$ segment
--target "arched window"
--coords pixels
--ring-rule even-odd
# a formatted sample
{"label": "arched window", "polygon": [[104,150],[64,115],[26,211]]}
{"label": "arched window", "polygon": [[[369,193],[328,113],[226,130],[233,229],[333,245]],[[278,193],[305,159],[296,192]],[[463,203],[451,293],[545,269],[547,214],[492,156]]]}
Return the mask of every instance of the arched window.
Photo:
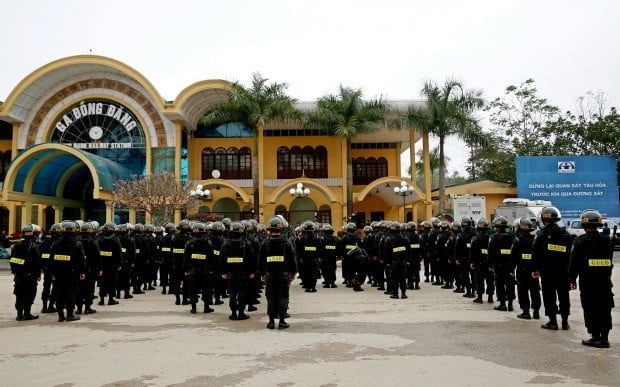
{"label": "arched window", "polygon": [[353,185],[366,185],[379,178],[388,176],[388,169],[387,160],[383,157],[376,159],[373,157],[366,158],[360,157],[353,160]]}
{"label": "arched window", "polygon": [[298,178],[304,175],[313,178],[327,178],[327,151],[325,147],[321,146],[315,148],[308,146],[302,148],[295,146],[290,149],[283,146],[278,149],[277,154],[277,170],[279,179],[287,179]]}
{"label": "arched window", "polygon": [[251,179],[251,151],[247,146],[240,149],[233,147],[227,149],[220,147],[214,150],[208,147],[203,149],[202,154],[202,179],[208,179],[212,177],[211,172],[215,169],[220,170],[220,178],[225,179]]}

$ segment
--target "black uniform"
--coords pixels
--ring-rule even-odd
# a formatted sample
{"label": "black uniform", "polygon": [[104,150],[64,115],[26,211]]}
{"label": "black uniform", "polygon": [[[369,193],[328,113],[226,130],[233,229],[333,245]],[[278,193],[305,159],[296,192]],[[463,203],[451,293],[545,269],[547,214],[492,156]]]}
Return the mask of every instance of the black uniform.
{"label": "black uniform", "polygon": [[239,235],[234,235],[231,231],[231,239],[222,246],[221,257],[222,273],[227,276],[228,281],[229,299],[229,306],[231,310],[231,319],[246,319],[245,308],[248,303],[248,295],[250,293],[250,280],[254,277],[257,265],[251,243]]}
{"label": "black uniform", "polygon": [[500,305],[498,310],[505,310],[505,304],[508,300],[508,310],[512,310],[512,303],[515,298],[515,282],[514,273],[511,266],[511,250],[513,238],[510,234],[505,231],[499,231],[490,237],[488,249],[489,265],[493,270],[495,277],[495,285],[497,290],[497,294]]}
{"label": "black uniform", "polygon": [[338,238],[330,234],[323,237],[324,252],[321,263],[321,268],[325,282],[323,287],[327,288],[331,287],[332,288],[338,287],[335,283],[336,279],[337,261],[337,255],[336,251],[338,240]]}
{"label": "black uniform", "polygon": [[448,268],[448,260],[452,258],[453,254],[449,248],[450,233],[446,230],[442,230],[437,233],[435,240],[434,251],[435,262],[436,262],[434,273],[437,280],[432,284],[437,285],[441,285],[445,279],[445,285],[441,288],[449,289],[453,289],[453,283],[451,283],[447,272]]}
{"label": "black uniform", "polygon": [[54,307],[56,298],[56,291],[53,287],[52,275],[49,271],[49,264],[51,261],[51,257],[50,253],[52,244],[57,241],[58,237],[54,234],[48,234],[44,239],[40,245],[42,268],[44,276],[43,279],[43,287],[41,297],[43,305],[41,313],[52,313],[56,312],[56,308]]}
{"label": "black uniform", "polygon": [[30,320],[38,317],[31,314],[31,308],[35,298],[37,289],[37,283],[40,279],[41,271],[41,253],[33,238],[28,238],[14,245],[11,254],[10,263],[11,271],[14,276],[14,294],[16,298],[15,305],[17,312],[17,321]]}
{"label": "black uniform", "polygon": [[570,266],[570,281],[574,285],[579,277],[580,298],[583,310],[586,328],[594,339],[598,338],[608,346],[608,334],[612,327],[611,309],[614,305],[611,278],[613,266],[612,262],[613,250],[609,237],[595,231],[579,236],[575,241],[572,252]]}
{"label": "black uniform", "polygon": [[[319,261],[323,256],[323,245],[321,239],[317,237],[311,232],[304,231],[301,236],[297,241],[296,246],[296,254],[300,267],[303,272],[302,278],[306,292],[316,292],[317,275],[319,268]],[[350,269],[354,270],[353,267]]]}
{"label": "black uniform", "polygon": [[390,273],[391,284],[389,288],[392,294],[390,298],[398,298],[398,290],[400,287],[401,293],[401,298],[407,298],[406,293],[406,286],[407,264],[409,262],[411,255],[411,249],[407,240],[399,233],[387,237],[383,246],[382,256]]}
{"label": "black uniform", "polygon": [[120,298],[120,294],[121,290],[124,291],[124,299],[134,298],[130,293],[132,271],[134,266],[135,258],[135,252],[136,248],[133,236],[126,234],[122,234],[119,238],[121,245],[122,258],[121,263],[121,269],[118,274],[117,291],[117,298]]}
{"label": "black uniform", "polygon": [[[160,284],[162,288],[162,294],[166,294],[166,288],[170,286],[170,281],[172,266],[172,258],[171,243],[174,233],[168,233],[162,237],[160,243]],[[172,291],[172,286],[167,290]]]}
{"label": "black uniform", "polygon": [[[546,226],[538,232],[533,244],[532,258],[533,270],[540,273],[542,289],[543,300],[545,307],[545,314],[549,317],[551,321],[556,321],[556,317],[558,310],[564,322],[570,313],[569,289],[570,285],[569,276],[569,266],[572,242],[570,236],[557,225],[554,223]],[[559,300],[559,309],[556,303]]]}
{"label": "black uniform", "polygon": [[259,255],[259,265],[261,276],[265,276],[266,280],[266,296],[268,304],[268,308],[267,312],[271,321],[278,315],[282,321],[288,311],[290,279],[297,273],[297,264],[294,250],[290,243],[282,236],[274,236],[272,235],[261,244]]}
{"label": "black uniform", "polygon": [[407,288],[411,290],[419,289],[421,262],[421,243],[420,236],[412,230],[407,230],[406,237],[410,246],[411,255],[409,259],[409,263],[407,269],[407,280],[408,284]]}
{"label": "black uniform", "polygon": [[478,230],[477,234],[472,239],[470,253],[470,268],[473,268],[475,277],[475,285],[477,293],[477,298],[474,302],[480,302],[485,292],[485,282],[486,284],[486,293],[488,296],[488,301],[493,303],[493,298],[495,287],[493,273],[489,270],[490,268],[488,257],[489,234],[486,230],[482,231]]}
{"label": "black uniform", "polygon": [[65,321],[64,309],[67,313],[67,320],[78,319],[74,315],[75,300],[78,281],[83,278],[86,271],[86,262],[84,252],[81,244],[71,235],[64,234],[52,247],[51,254],[50,270],[54,279],[54,286],[58,288],[57,310],[60,322]]}
{"label": "black uniform", "polygon": [[185,247],[190,238],[189,234],[183,230],[182,230],[172,238],[171,245],[173,261],[172,274],[173,282],[172,286],[175,297],[175,304],[177,305],[181,304],[181,294],[183,294],[183,305],[187,305],[190,303],[189,296],[188,284],[185,280],[183,268],[185,249]]}
{"label": "black uniform", "polygon": [[540,284],[539,278],[532,278],[532,252],[534,236],[529,233],[522,234],[513,241],[511,256],[511,269],[516,269],[517,291],[520,308],[525,312],[529,313],[530,306],[533,309],[535,318],[537,316],[541,305]]}
{"label": "black uniform", "polygon": [[101,270],[101,260],[99,247],[96,240],[87,235],[79,235],[78,240],[82,245],[86,261],[86,267],[85,278],[78,283],[76,302],[78,314],[82,313],[82,307],[84,307],[87,312],[93,312],[91,307],[94,293],[95,295],[95,284]]}
{"label": "black uniform", "polygon": [[187,277],[188,283],[189,298],[192,306],[191,312],[196,314],[196,305],[200,294],[204,303],[204,313],[213,312],[213,309],[208,306],[212,304],[212,287],[210,280],[209,274],[213,272],[213,268],[215,265],[212,246],[207,238],[201,236],[190,240],[185,247],[184,258],[184,271]]}
{"label": "black uniform", "polygon": [[351,250],[361,245],[361,239],[358,235],[353,232],[347,232],[340,240],[337,245],[337,252],[338,256],[342,259],[342,276],[344,280],[343,284],[345,284],[349,287],[353,287],[353,280],[355,277],[355,270],[354,265],[351,258],[346,254]]}
{"label": "black uniform", "polygon": [[473,270],[470,269],[470,264],[469,260],[471,245],[471,241],[475,234],[475,231],[473,227],[467,226],[469,227],[464,227],[457,237],[454,255],[455,259],[456,279],[457,289],[466,290],[465,297],[473,297],[475,292],[472,277]]}
{"label": "black uniform", "polygon": [[106,233],[99,238],[99,246],[101,258],[100,296],[102,303],[106,296],[112,301],[117,292],[117,283],[118,277],[122,264],[122,248],[120,240],[112,232]]}

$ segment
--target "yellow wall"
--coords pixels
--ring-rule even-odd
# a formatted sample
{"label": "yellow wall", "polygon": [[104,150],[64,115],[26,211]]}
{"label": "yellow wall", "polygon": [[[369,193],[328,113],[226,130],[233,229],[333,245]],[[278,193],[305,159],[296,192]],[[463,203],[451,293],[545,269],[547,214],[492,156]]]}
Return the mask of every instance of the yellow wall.
{"label": "yellow wall", "polygon": [[340,147],[341,141],[339,138],[330,136],[310,136],[306,137],[264,137],[264,163],[265,179],[277,179],[277,149],[282,146],[286,146],[290,148],[294,146],[298,146],[302,148],[306,146],[317,147],[321,145],[327,149],[327,159],[328,177],[333,178],[342,177],[341,170],[341,156]]}
{"label": "yellow wall", "polygon": [[394,207],[392,208],[387,205],[384,200],[377,196],[368,195],[363,202],[358,202],[354,204],[354,211],[356,214],[364,211],[367,222],[371,219],[371,212],[377,212],[384,211],[384,220],[399,220],[403,217],[401,214],[399,218],[399,213],[400,207]]}
{"label": "yellow wall", "polygon": [[[0,151],[4,152],[8,150],[12,150],[12,140],[0,140]],[[15,155],[10,155],[13,157],[15,157]]]}

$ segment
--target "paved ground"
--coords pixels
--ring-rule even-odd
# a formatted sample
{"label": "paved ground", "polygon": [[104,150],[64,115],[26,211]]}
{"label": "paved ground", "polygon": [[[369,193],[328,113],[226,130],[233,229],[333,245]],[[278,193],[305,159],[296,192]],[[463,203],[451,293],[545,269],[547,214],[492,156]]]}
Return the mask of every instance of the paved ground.
{"label": "paved ground", "polygon": [[[516,312],[495,312],[490,304],[476,305],[449,291],[426,285],[419,291],[411,292],[408,300],[392,300],[370,287],[363,293],[354,293],[346,288],[322,289],[313,294],[303,293],[297,282],[292,286],[290,330],[267,330],[264,301],[248,321],[229,322],[227,308],[219,306],[215,313],[190,315],[186,306],[174,306],[172,296],[153,291],[115,306],[98,307],[98,313],[74,323],[57,323],[55,315],[43,315],[38,321],[15,322],[10,277],[5,260],[0,266],[0,311],[0,385],[123,386],[165,385],[204,386],[250,385],[254,386],[419,385],[520,385],[524,383],[546,385],[620,385],[620,313],[614,312],[614,328],[611,335],[612,349],[605,350],[583,347],[579,341],[587,336],[577,292],[570,292],[573,309],[570,331],[550,332],[539,328],[541,321],[523,321],[515,318]],[[618,284],[619,275],[617,269],[613,280]],[[34,309],[41,309],[38,298]],[[620,262],[618,251],[614,261]]]}

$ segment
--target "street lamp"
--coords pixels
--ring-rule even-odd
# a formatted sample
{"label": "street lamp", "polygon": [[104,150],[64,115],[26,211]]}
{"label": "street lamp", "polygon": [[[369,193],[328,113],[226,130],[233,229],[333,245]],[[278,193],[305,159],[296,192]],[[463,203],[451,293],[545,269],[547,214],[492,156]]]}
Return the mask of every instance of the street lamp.
{"label": "street lamp", "polygon": [[202,184],[198,184],[195,189],[190,191],[190,196],[201,200],[207,200],[211,199],[211,191],[208,189],[204,188]]}
{"label": "street lamp", "polygon": [[414,188],[412,185],[408,185],[406,181],[401,181],[400,186],[396,186],[393,190],[395,194],[401,196],[403,199],[403,222],[406,222],[406,197],[410,195],[414,194]]}
{"label": "street lamp", "polygon": [[290,195],[298,199],[298,204],[297,208],[298,216],[297,222],[298,226],[300,224],[301,214],[301,200],[299,199],[303,198],[307,197],[310,193],[311,192],[309,188],[302,186],[304,185],[300,182],[301,183],[297,183],[296,187],[291,188],[289,191]]}

